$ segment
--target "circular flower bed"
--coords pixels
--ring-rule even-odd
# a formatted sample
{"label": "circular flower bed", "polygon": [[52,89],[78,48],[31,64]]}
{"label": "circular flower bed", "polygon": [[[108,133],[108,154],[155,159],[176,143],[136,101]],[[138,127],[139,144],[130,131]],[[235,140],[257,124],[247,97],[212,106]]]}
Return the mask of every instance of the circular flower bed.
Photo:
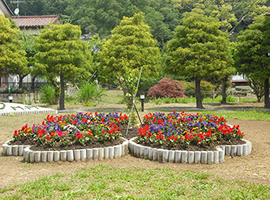
{"label": "circular flower bed", "polygon": [[239,125],[230,126],[226,124],[226,119],[211,115],[189,114],[189,115],[183,111],[180,113],[175,112],[167,114],[163,113],[149,113],[143,117],[143,121],[144,125],[139,128],[139,135],[136,141],[137,143],[148,146],[166,149],[181,150],[179,149],[194,150],[213,150],[217,145],[226,144],[241,144],[246,143],[241,139],[244,137],[244,133],[239,130]]}
{"label": "circular flower bed", "polygon": [[[128,141],[126,139],[132,138],[129,145],[131,153],[136,156],[166,162],[175,162],[204,163],[216,163],[223,162],[225,155],[236,156],[248,155],[251,151],[252,145],[249,141],[243,140],[244,133],[240,131],[239,125],[230,126],[226,124],[226,119],[211,115],[189,114],[184,111],[180,113],[175,112],[167,114],[163,113],[149,113],[143,117],[143,123],[139,128],[135,128],[122,138],[122,132],[126,132],[129,117],[125,114],[111,113],[106,115],[101,113],[82,113],[56,116],[56,117],[48,115],[41,124],[35,124],[30,127],[26,124],[20,129],[14,131],[13,140],[6,142],[3,146],[3,155],[23,155],[26,161],[35,162],[46,161],[70,160],[83,160],[115,158],[125,155]],[[26,151],[21,150],[26,147]]]}
{"label": "circular flower bed", "polygon": [[122,143],[123,142],[120,138],[122,135],[120,126],[128,123],[129,117],[125,114],[111,113],[106,115],[101,113],[82,113],[56,116],[56,117],[48,115],[41,124],[35,124],[30,127],[28,124],[24,125],[21,129],[14,131],[13,140],[9,143],[20,145],[34,145],[30,148],[33,150],[54,150],[77,149],[92,147],[109,146]]}
{"label": "circular flower bed", "polygon": [[167,114],[163,113],[149,113],[145,115],[143,121],[144,125],[139,127],[139,136],[129,141],[129,150],[133,156],[161,162],[192,163],[200,163],[204,164],[219,163],[223,163],[225,155],[232,156],[245,156],[251,153],[252,145],[249,141],[242,139],[245,135],[240,130],[238,125],[231,126],[226,124],[226,119],[211,115],[205,115],[193,114],[189,115],[184,111],[180,113],[175,112]]}

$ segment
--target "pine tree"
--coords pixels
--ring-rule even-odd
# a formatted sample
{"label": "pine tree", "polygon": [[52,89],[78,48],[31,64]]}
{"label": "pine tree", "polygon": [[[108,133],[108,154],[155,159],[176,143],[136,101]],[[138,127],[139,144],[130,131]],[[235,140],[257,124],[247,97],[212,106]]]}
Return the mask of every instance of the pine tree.
{"label": "pine tree", "polygon": [[[56,83],[56,77],[60,77],[60,86],[61,90],[60,97],[60,109],[63,110],[65,109],[64,103],[65,93],[65,82],[73,79],[78,76],[83,77],[89,75],[91,69],[92,57],[88,44],[80,39],[81,33],[80,27],[75,25],[68,24],[58,25],[51,24],[40,32],[42,33],[36,37],[37,45],[36,47],[39,52],[34,56],[35,61],[34,65],[36,73],[37,72],[48,78],[55,87],[59,87]],[[56,90],[56,94],[58,93]]]}
{"label": "pine tree", "polygon": [[227,34],[220,30],[220,23],[218,19],[212,17],[208,17],[203,14],[199,14],[195,12],[186,13],[186,14],[182,25],[176,28],[174,38],[168,43],[168,47],[167,68],[168,72],[182,76],[187,76],[195,78],[196,92],[196,98],[197,108],[203,108],[200,87],[201,80],[207,77],[216,76],[220,76],[220,77],[234,73],[234,68],[230,67],[232,62],[232,58],[230,50],[230,42]]}
{"label": "pine tree", "polygon": [[20,72],[24,70],[25,72],[27,69],[27,65],[26,52],[21,48],[23,48],[22,41],[18,39],[19,32],[19,28],[12,28],[12,25],[8,18],[6,18],[0,14],[0,75],[9,74],[20,74]]}

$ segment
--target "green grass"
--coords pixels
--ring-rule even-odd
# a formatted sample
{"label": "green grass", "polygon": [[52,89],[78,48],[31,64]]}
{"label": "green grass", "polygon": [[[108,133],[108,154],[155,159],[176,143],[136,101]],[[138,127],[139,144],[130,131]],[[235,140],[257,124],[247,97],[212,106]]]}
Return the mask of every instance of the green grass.
{"label": "green grass", "polygon": [[105,104],[122,104],[123,102],[123,91],[121,90],[109,90],[104,93],[107,95],[102,97],[102,102]]}
{"label": "green grass", "polygon": [[266,121],[270,121],[270,111],[263,111],[260,109],[253,109],[251,110],[239,110],[221,111],[197,111],[201,114],[210,114],[215,115],[221,117],[235,119],[251,120]]}
{"label": "green grass", "polygon": [[[163,103],[167,104],[170,103],[196,103],[196,98],[194,97],[184,98],[186,97],[178,98],[174,98],[162,97],[164,98],[151,99],[150,98],[149,103],[154,103],[158,105],[160,105]],[[241,98],[229,95],[228,95],[226,100],[228,101],[226,102],[257,102],[257,99],[255,98],[245,97],[241,97]],[[214,99],[209,97],[203,99],[203,103],[220,103],[223,97],[219,96]]]}
{"label": "green grass", "polygon": [[35,181],[13,186],[0,190],[0,199],[199,199],[270,199],[270,187],[268,186],[235,180],[229,181],[214,177],[213,175],[191,171],[176,170],[167,168],[149,169],[136,168],[124,169],[102,165],[98,165],[93,167],[81,169],[74,173],[58,174],[48,177],[41,178]]}

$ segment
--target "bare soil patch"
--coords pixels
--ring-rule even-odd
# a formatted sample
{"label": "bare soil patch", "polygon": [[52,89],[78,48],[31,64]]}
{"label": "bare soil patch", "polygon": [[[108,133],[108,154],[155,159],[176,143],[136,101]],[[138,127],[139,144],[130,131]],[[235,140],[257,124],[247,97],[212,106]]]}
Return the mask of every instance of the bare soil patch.
{"label": "bare soil patch", "polygon": [[[270,185],[270,136],[269,132],[270,128],[270,122],[232,119],[228,119],[228,124],[239,124],[241,129],[245,134],[244,138],[252,142],[252,150],[251,154],[245,157],[225,157],[224,163],[220,164],[213,164],[209,165],[195,164],[165,163],[160,163],[143,159],[136,158],[129,155],[116,159],[110,160],[83,162],[75,162],[39,163],[31,164],[22,162],[22,157],[8,157],[0,156],[0,188],[18,183],[22,183],[34,180],[45,176],[49,176],[58,173],[66,173],[73,172],[84,167],[88,167],[101,164],[113,166],[121,168],[130,168],[135,167],[146,168],[162,168],[166,167],[179,170],[191,170],[213,174],[218,177],[224,178],[230,180],[237,179]],[[9,116],[1,118],[0,123],[0,147],[7,139],[11,139],[14,130],[21,128],[24,124],[21,123],[21,119],[30,124],[41,122],[45,115],[37,114],[38,115],[24,116]],[[5,123],[9,123],[9,128],[3,129]],[[145,112],[140,115],[146,114]]]}

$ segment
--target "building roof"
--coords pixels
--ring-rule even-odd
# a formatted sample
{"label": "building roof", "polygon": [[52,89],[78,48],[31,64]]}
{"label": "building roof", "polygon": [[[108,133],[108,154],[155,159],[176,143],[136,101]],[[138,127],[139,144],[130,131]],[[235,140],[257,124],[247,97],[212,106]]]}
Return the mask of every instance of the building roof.
{"label": "building roof", "polygon": [[43,27],[47,25],[49,25],[50,22],[54,24],[60,22],[60,19],[58,15],[46,15],[42,16],[15,16],[11,17],[14,22],[21,28],[28,28]]}

